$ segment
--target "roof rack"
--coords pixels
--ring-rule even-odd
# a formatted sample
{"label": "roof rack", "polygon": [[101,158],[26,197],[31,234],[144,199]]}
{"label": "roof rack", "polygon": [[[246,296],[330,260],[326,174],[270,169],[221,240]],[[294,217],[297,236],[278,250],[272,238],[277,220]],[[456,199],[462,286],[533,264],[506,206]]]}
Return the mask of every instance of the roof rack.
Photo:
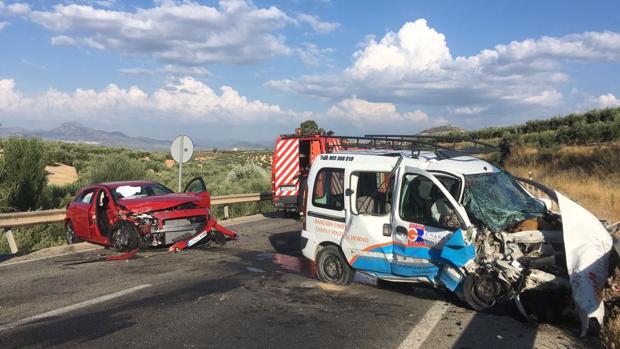
{"label": "roof rack", "polygon": [[436,154],[439,149],[442,153],[437,156],[452,157],[466,155],[475,155],[492,153],[498,151],[497,147],[489,143],[479,141],[469,137],[463,137],[447,135],[445,136],[421,135],[404,135],[382,134],[376,135],[367,135],[364,137],[381,140],[392,140],[409,141],[413,144],[423,144],[429,146],[434,147]]}
{"label": "roof rack", "polygon": [[[355,136],[337,136],[333,135],[326,138],[338,139],[340,144],[332,144],[328,142],[328,147],[332,150],[339,148],[345,149],[376,149],[409,150],[412,152],[412,157],[417,158],[423,150],[434,152],[439,159],[444,159],[467,155],[472,155],[492,152],[496,150],[496,146],[466,138],[436,136],[382,135],[367,135],[363,137]],[[473,147],[465,148],[456,148],[457,140],[460,143],[468,142],[473,144]],[[452,143],[452,148],[445,145],[447,143]],[[477,147],[479,145],[485,146],[484,150]]]}

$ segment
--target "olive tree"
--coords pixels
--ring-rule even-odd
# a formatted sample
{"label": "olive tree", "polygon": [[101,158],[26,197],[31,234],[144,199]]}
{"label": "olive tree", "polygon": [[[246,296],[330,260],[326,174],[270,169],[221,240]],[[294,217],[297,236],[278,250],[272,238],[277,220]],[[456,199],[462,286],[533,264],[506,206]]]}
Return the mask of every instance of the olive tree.
{"label": "olive tree", "polygon": [[3,143],[4,149],[4,156],[0,165],[0,185],[4,194],[3,200],[6,206],[23,211],[35,209],[41,193],[45,186],[47,181],[45,167],[45,151],[44,144],[40,139],[34,138],[11,137]]}

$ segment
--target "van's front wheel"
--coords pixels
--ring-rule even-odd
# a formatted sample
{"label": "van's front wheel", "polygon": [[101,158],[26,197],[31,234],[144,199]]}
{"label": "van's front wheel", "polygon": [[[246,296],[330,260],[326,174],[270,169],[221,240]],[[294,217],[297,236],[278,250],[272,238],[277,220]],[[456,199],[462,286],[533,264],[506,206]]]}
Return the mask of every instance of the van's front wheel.
{"label": "van's front wheel", "polygon": [[340,285],[347,285],[352,283],[355,272],[349,265],[347,261],[337,246],[329,245],[322,248],[317,255],[317,275],[320,281],[331,284]]}

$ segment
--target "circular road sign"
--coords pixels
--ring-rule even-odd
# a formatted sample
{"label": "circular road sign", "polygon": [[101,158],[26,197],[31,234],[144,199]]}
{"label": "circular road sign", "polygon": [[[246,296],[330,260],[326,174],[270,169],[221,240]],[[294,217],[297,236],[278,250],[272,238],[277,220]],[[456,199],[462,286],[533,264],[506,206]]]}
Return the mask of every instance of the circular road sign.
{"label": "circular road sign", "polygon": [[171,154],[173,158],[177,162],[184,163],[191,159],[193,152],[193,143],[190,137],[182,135],[175,138],[171,146]]}

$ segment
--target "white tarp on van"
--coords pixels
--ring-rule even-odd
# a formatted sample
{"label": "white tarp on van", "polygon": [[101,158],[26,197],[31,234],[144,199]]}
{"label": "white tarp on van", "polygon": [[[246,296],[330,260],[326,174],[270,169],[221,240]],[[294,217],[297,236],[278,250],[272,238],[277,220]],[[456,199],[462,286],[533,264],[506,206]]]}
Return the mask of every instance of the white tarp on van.
{"label": "white tarp on van", "polygon": [[562,218],[567,267],[571,284],[572,292],[581,321],[581,336],[585,335],[588,327],[588,319],[594,317],[603,325],[604,307],[602,299],[602,292],[606,282],[609,253],[612,247],[612,238],[610,234],[594,215],[576,203],[556,191]]}

